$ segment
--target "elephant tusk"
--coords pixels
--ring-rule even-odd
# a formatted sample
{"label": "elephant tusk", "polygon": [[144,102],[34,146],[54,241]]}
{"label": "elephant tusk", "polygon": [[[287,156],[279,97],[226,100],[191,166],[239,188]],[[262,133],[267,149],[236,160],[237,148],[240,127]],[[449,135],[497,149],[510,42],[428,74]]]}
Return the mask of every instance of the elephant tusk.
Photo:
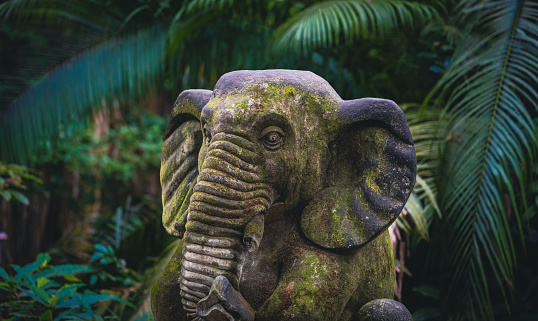
{"label": "elephant tusk", "polygon": [[243,243],[247,249],[251,252],[257,250],[261,242],[263,236],[264,230],[265,212],[265,208],[260,209],[246,225],[244,230]]}

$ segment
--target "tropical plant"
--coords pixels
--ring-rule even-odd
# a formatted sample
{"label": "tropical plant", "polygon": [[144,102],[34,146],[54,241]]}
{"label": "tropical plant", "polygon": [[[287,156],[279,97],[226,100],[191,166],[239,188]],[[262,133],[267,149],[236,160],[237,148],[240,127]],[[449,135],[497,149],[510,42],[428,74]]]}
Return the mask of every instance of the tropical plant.
{"label": "tropical plant", "polygon": [[[145,93],[152,87],[156,85],[164,67],[163,59],[165,47],[165,34],[162,29],[158,29],[143,30],[130,37],[111,40],[74,58],[66,64],[48,74],[27,92],[15,100],[9,110],[2,115],[1,126],[3,141],[2,148],[2,158],[15,159],[28,163],[29,154],[25,152],[33,149],[44,135],[50,137],[58,131],[58,126],[64,123],[66,135],[78,129],[88,126],[92,109],[87,107],[102,108],[113,104],[112,98],[120,99],[126,93],[133,95]],[[25,112],[24,106],[32,105],[35,112],[29,113]]]}
{"label": "tropical plant", "polygon": [[[61,126],[58,132],[66,138],[57,141],[45,148],[54,149],[54,153],[50,152],[39,151],[40,157],[34,155],[30,158],[35,167],[44,167],[53,164],[63,164],[70,170],[75,170],[80,172],[86,184],[116,185],[117,189],[125,188],[136,178],[138,173],[142,173],[152,170],[157,170],[160,165],[159,155],[161,147],[162,133],[166,124],[166,119],[159,116],[153,115],[146,111],[131,107],[129,113],[116,124],[105,124],[100,130],[89,128],[75,130],[66,126]],[[97,182],[97,176],[107,177],[105,182]],[[96,134],[97,130],[103,133]]]}
{"label": "tropical plant", "polygon": [[[446,241],[434,244],[432,255],[446,279],[441,283],[444,295],[444,309],[461,319],[494,320],[493,288],[501,292],[507,306],[513,293],[517,261],[515,247],[522,243],[521,216],[529,206],[530,167],[534,164],[538,139],[532,118],[538,110],[538,58],[537,27],[538,6],[534,1],[466,1],[461,4],[461,15],[457,23],[463,33],[449,67],[435,88],[444,103],[446,98],[446,112],[441,121],[450,125],[446,134],[447,141],[441,166],[440,204],[445,216],[435,229],[443,232]],[[518,231],[515,241],[512,226]],[[433,254],[442,249],[443,256]]]}
{"label": "tropical plant", "polygon": [[398,1],[394,0],[380,1],[358,1],[347,0],[342,1],[321,1],[308,6],[279,26],[274,33],[276,50],[310,50],[322,47],[328,48],[336,47],[342,42],[347,46],[360,39],[381,39],[393,34],[401,28],[411,28],[426,25],[428,21],[435,19],[439,13],[432,6],[415,1]]}
{"label": "tropical plant", "polygon": [[[62,123],[66,135],[89,119],[92,111],[112,105],[115,97],[144,96],[152,87],[178,92],[186,87],[210,88],[222,73],[235,69],[292,68],[312,70],[324,77],[345,97],[380,96],[402,102],[423,102],[423,109],[407,108],[406,112],[415,138],[419,170],[417,185],[398,227],[428,242],[428,264],[420,271],[424,276],[415,291],[431,297],[433,305],[415,313],[417,319],[440,317],[447,319],[492,319],[497,315],[507,315],[513,293],[517,292],[517,262],[525,255],[523,243],[527,244],[530,237],[522,239],[537,221],[532,215],[534,198],[532,166],[536,158],[537,76],[538,67],[537,32],[538,6],[530,0],[495,1],[491,0],[451,1],[399,1],[387,0],[296,2],[275,1],[235,1],[197,0],[174,4],[168,1],[127,2],[110,6],[103,1],[94,1],[87,12],[103,12],[102,20],[88,17],[85,21],[104,26],[93,50],[82,53],[57,69],[13,103],[0,122],[1,157],[25,161],[43,136],[48,140]],[[86,12],[66,6],[64,13],[71,26],[80,24]],[[3,7],[15,6],[20,12],[35,5],[36,1],[7,1]],[[101,78],[107,74],[107,83],[79,77],[79,73]],[[498,312],[492,307],[498,302],[505,302],[505,308]],[[139,37],[146,44],[134,54]],[[53,117],[49,116],[51,106],[56,106]],[[40,10],[44,16],[52,18],[53,14]],[[169,28],[159,27],[160,23],[170,24]],[[114,56],[116,61],[106,61],[108,56]]]}
{"label": "tropical plant", "polygon": [[97,303],[113,300],[132,306],[126,301],[113,295],[98,293],[85,289],[86,285],[75,275],[95,271],[92,267],[80,265],[58,265],[54,266],[50,264],[51,258],[49,254],[43,253],[38,255],[37,260],[23,267],[11,265],[17,274],[10,276],[4,269],[0,268],[0,308],[0,316],[5,320],[29,320],[33,319],[44,320],[61,320],[84,319],[100,320],[102,318],[94,313],[94,308]]}
{"label": "tropical plant", "polygon": [[[94,247],[89,251],[91,255],[89,264],[96,270],[91,275],[88,282],[93,287],[113,290],[116,295],[126,299],[139,309],[126,309],[124,305],[118,302],[107,302],[106,309],[115,313],[121,320],[136,319],[145,320],[152,317],[149,300],[150,291],[156,277],[161,273],[177,246],[174,238],[164,233],[158,233],[162,228],[161,220],[155,220],[155,213],[160,213],[162,210],[160,202],[148,197],[140,199],[129,196],[124,206],[118,207],[114,215],[101,215],[91,224],[95,231],[90,240]],[[164,248],[166,248],[161,255],[155,256]]]}
{"label": "tropical plant", "polygon": [[407,117],[411,133],[414,140],[417,157],[417,178],[414,190],[406,204],[405,209],[402,214],[396,221],[398,227],[408,234],[417,233],[420,239],[430,242],[429,227],[436,217],[442,218],[442,214],[437,201],[436,171],[439,165],[439,146],[437,134],[439,131],[439,126],[438,119],[441,113],[440,110],[431,109],[423,112],[419,112],[418,104],[402,104],[402,107]]}
{"label": "tropical plant", "polygon": [[[445,34],[447,41],[457,47],[443,76],[426,100],[425,105],[435,96],[435,105],[446,109],[440,122],[444,127],[436,129],[437,143],[430,141],[443,157],[433,165],[430,178],[438,182],[440,201],[439,208],[444,215],[443,220],[428,220],[435,223],[435,230],[443,239],[436,238],[432,245],[430,273],[442,271],[438,294],[443,293],[436,316],[443,315],[447,318],[476,319],[494,319],[492,289],[501,289],[508,307],[513,286],[516,260],[511,226],[515,226],[521,236],[520,214],[528,209],[529,167],[533,162],[537,143],[532,115],[536,115],[537,87],[536,23],[537,5],[529,1],[466,1],[453,8],[454,21],[448,17],[444,26],[435,20],[433,25],[441,26],[440,32]],[[342,10],[345,2],[323,2],[310,7],[324,10],[316,12],[307,8],[293,20],[281,27],[282,46],[309,49],[313,47],[335,47],[339,39],[349,39],[350,32],[343,20],[352,25],[351,15]],[[418,187],[424,195],[434,195],[419,178]],[[414,222],[425,239],[425,225],[416,216]],[[416,212],[418,202],[412,197],[407,209]],[[435,209],[435,204],[429,196],[425,205],[431,209]]]}
{"label": "tropical plant", "polygon": [[[77,9],[67,6],[60,10],[56,1],[50,0],[53,10],[46,9],[47,1],[7,2],[0,7],[0,15],[14,23],[20,23],[22,18],[14,19],[16,15],[31,20],[37,10],[46,21],[51,20],[56,27],[66,24],[72,28],[91,25],[92,30],[100,30],[101,40],[106,39],[89,51],[83,52],[46,75],[20,97],[13,101],[2,116],[0,129],[5,142],[0,150],[2,159],[16,160],[22,163],[28,162],[28,153],[43,139],[50,139],[57,131],[58,125],[85,127],[93,109],[111,106],[111,100],[129,96],[142,96],[152,88],[162,88],[161,83],[177,92],[186,87],[212,87],[220,75],[228,71],[240,69],[291,68],[314,69],[338,87],[353,85],[352,73],[331,57],[324,58],[314,54],[302,55],[291,52],[285,55],[268,47],[270,38],[283,39],[294,32],[287,29],[295,20],[303,24],[304,16],[301,10],[310,2],[296,4],[273,0],[261,1],[255,5],[249,1],[192,1],[182,3],[179,7],[153,1],[141,6],[125,4],[110,9],[105,2],[93,2],[83,11],[84,3],[79,3]],[[419,26],[437,14],[431,6],[412,1],[366,1],[358,5],[348,1],[334,2],[338,9],[329,17],[345,17],[329,27],[331,35],[342,29],[347,40],[359,35],[373,39],[382,37],[400,27]],[[157,26],[169,21],[169,46],[165,43],[166,29]],[[349,17],[362,17],[348,24],[340,26]],[[311,40],[315,34],[323,34],[325,29],[307,33]],[[100,14],[102,18],[90,18],[89,12]],[[54,20],[59,13],[66,19]],[[284,41],[276,41],[278,50]],[[151,27],[150,20],[160,22]],[[274,29],[286,21],[284,25],[273,33]],[[118,35],[107,40],[105,35]],[[142,20],[149,15],[155,19]],[[355,91],[362,86],[354,85]]]}

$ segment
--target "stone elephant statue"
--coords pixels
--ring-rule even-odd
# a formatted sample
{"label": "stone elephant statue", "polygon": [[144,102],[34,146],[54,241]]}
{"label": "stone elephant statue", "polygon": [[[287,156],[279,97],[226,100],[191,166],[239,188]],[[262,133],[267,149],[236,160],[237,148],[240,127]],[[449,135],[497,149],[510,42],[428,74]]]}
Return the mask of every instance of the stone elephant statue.
{"label": "stone elephant statue", "polygon": [[356,320],[360,307],[373,300],[394,297],[395,274],[391,243],[387,229],[400,213],[415,183],[416,159],[412,138],[403,111],[391,100],[367,98],[344,101],[324,79],[310,72],[287,70],[232,71],[221,77],[213,90],[185,90],[177,98],[163,142],[161,176],[163,192],[163,223],[168,233],[181,238],[178,248],[152,289],[152,307],[156,320]]}

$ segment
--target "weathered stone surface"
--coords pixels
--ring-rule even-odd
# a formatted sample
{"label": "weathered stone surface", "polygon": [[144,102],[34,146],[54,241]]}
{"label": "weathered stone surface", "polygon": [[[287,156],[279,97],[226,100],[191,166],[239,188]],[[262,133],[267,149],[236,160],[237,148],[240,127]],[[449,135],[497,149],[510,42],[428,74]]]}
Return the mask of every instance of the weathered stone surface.
{"label": "weathered stone surface", "polygon": [[326,81],[310,72],[283,70],[261,71],[237,71],[223,75],[213,90],[186,90],[178,96],[163,142],[161,177],[163,189],[163,223],[168,233],[182,238],[179,248],[153,289],[152,304],[156,320],[232,319],[244,320],[352,320],[362,306],[371,300],[394,297],[394,265],[390,241],[386,228],[397,218],[415,183],[416,163],[413,143],[403,112],[391,101],[371,98],[343,101]]}
{"label": "weathered stone surface", "polygon": [[392,300],[388,299],[377,299],[369,302],[363,306],[360,310],[358,319],[361,321],[413,321],[412,315],[403,304],[397,301]]}

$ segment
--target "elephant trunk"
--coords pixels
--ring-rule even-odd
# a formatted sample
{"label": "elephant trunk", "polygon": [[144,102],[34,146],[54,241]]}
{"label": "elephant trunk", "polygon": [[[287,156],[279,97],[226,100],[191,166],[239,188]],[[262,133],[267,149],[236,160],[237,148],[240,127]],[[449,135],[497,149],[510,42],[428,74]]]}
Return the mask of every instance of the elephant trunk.
{"label": "elephant trunk", "polygon": [[253,228],[244,228],[251,222],[260,220],[271,202],[271,191],[268,185],[261,182],[258,157],[254,151],[254,144],[247,139],[234,135],[219,133],[214,136],[203,161],[197,183],[191,198],[185,228],[182,266],[180,280],[181,294],[183,307],[191,318],[197,317],[196,304],[207,295],[215,278],[220,275],[226,276],[233,286],[237,289],[239,285],[240,267],[244,250],[243,244],[245,240],[257,239],[251,235],[247,235]]}

